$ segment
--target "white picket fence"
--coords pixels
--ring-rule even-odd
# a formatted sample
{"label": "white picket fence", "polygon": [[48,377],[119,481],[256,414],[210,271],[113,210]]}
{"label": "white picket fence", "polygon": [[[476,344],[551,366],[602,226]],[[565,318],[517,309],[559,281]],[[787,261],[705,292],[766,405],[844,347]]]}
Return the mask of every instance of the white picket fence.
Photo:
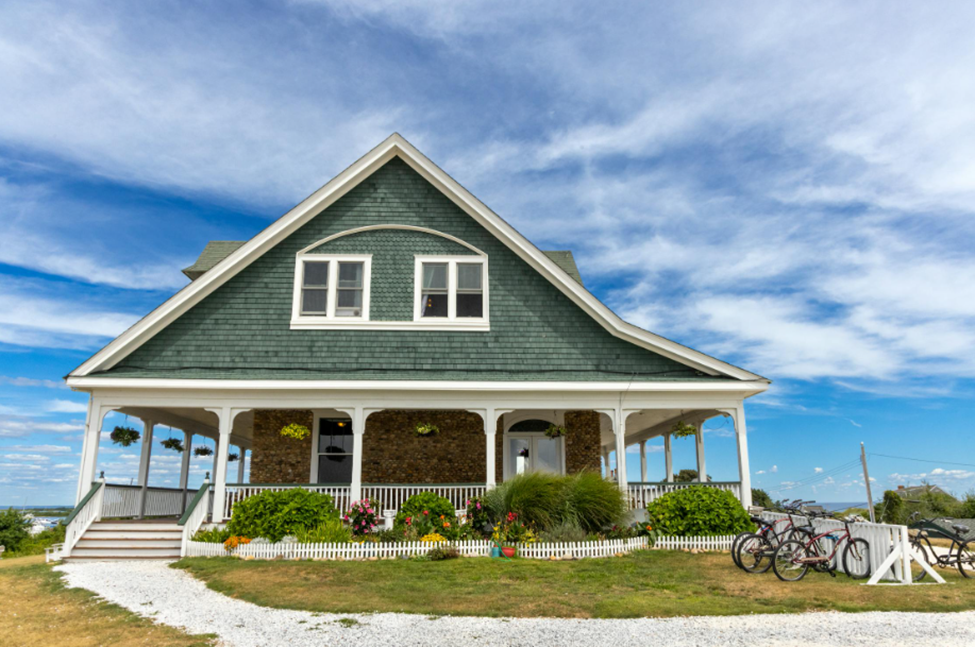
{"label": "white picket fence", "polygon": [[[853,537],[865,539],[869,544],[870,565],[872,574],[876,574],[877,570],[896,548],[910,553],[906,526],[865,522],[850,524],[850,530]],[[843,531],[844,523],[836,520],[817,517],[813,517],[811,525],[817,534],[829,531]],[[879,579],[898,581],[910,581],[910,573],[904,578],[905,560],[897,559]],[[765,511],[760,515],[767,520],[788,519],[788,514]],[[846,541],[832,561],[832,566],[843,572],[842,555]],[[796,525],[809,525],[809,519],[800,515],[792,515],[793,521]],[[823,546],[827,551],[831,551],[834,543],[828,538],[823,538]]]}
{"label": "white picket fence", "polygon": [[707,551],[730,550],[733,541],[735,536],[731,535],[725,535],[721,536],[691,536],[687,537],[673,536],[663,536],[658,538],[654,544],[655,548],[675,550],[690,549],[706,550]]}
{"label": "white picket fence", "polygon": [[[232,555],[240,558],[269,559],[300,559],[349,560],[378,558],[409,557],[421,555],[436,547],[454,547],[464,556],[486,556],[490,554],[493,543],[485,540],[433,543],[427,542],[365,543],[327,543],[309,544],[285,543],[265,544],[253,543],[241,545],[231,553],[227,552],[222,544],[188,541],[186,556],[218,557]],[[609,557],[647,548],[647,537],[631,538],[633,539],[578,542],[543,542],[516,545],[517,554],[523,558],[538,559],[562,558],[570,555],[575,559],[586,558]]]}

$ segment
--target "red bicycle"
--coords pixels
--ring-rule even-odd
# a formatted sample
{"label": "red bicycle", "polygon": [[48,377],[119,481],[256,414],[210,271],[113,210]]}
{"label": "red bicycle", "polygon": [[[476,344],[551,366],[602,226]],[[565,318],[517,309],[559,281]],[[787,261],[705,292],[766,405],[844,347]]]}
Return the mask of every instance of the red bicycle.
{"label": "red bicycle", "polygon": [[855,522],[845,518],[843,530],[831,529],[817,534],[811,525],[799,529],[808,534],[808,538],[802,540],[794,538],[782,543],[775,551],[772,566],[777,577],[784,581],[799,581],[806,575],[810,568],[820,572],[825,572],[835,577],[837,558],[841,545],[845,545],[842,554],[842,566],[847,575],[854,579],[867,579],[871,573],[869,543],[864,538],[854,538],[850,531],[850,524]]}

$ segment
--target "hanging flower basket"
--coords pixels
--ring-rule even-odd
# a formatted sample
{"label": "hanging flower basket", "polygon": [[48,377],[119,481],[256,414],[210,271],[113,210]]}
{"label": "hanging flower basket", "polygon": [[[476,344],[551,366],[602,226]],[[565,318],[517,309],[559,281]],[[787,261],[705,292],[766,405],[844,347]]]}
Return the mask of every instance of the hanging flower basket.
{"label": "hanging flower basket", "polygon": [[671,435],[675,437],[680,438],[696,435],[697,431],[696,426],[687,423],[681,420],[675,423],[670,430]]}
{"label": "hanging flower basket", "polygon": [[213,449],[208,446],[199,446],[194,449],[194,456],[209,456],[213,455]]}
{"label": "hanging flower basket", "polygon": [[162,447],[181,453],[185,450],[181,440],[174,438],[170,438],[162,441],[161,442]]}
{"label": "hanging flower basket", "polygon": [[545,430],[544,434],[546,437],[554,439],[555,438],[563,437],[566,435],[567,431],[566,427],[560,425],[552,424]]}
{"label": "hanging flower basket", "polygon": [[526,447],[519,450],[518,455],[519,457],[528,458],[529,456],[529,449]]}
{"label": "hanging flower basket", "polygon": [[227,458],[228,462],[234,462],[238,460],[239,458],[239,454],[237,453],[229,453]]}
{"label": "hanging flower basket", "polygon": [[280,435],[300,441],[308,438],[311,434],[311,430],[307,427],[303,425],[293,423],[283,427],[280,431]]}
{"label": "hanging flower basket", "polygon": [[141,434],[136,430],[130,427],[122,426],[116,426],[110,434],[112,442],[123,447],[127,447],[140,440]]}
{"label": "hanging flower basket", "polygon": [[439,429],[436,425],[425,423],[421,423],[416,426],[414,430],[415,435],[419,437],[427,437],[439,434]]}

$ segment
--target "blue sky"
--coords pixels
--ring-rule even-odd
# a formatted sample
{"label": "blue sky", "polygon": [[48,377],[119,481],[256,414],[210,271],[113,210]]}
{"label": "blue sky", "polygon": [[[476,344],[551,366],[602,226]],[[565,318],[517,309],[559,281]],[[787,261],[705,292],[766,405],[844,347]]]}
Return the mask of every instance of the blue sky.
{"label": "blue sky", "polygon": [[[72,502],[86,398],[63,388],[60,377],[187,282],[180,273],[210,239],[247,239],[395,130],[401,133],[543,249],[572,248],[588,286],[621,315],[639,325],[774,379],[770,392],[748,402],[753,483],[779,495],[851,502],[864,497],[862,476],[854,465],[862,440],[871,452],[916,459],[870,458],[876,489],[928,480],[960,494],[975,487],[971,397],[975,372],[975,131],[975,41],[969,36],[975,7],[967,3],[656,3],[333,1],[236,4],[231,12],[204,3],[55,3],[33,0],[0,7],[0,504]],[[734,441],[725,420],[707,424],[708,471],[717,479],[735,478]],[[103,444],[101,467],[118,479],[135,477],[135,452]],[[157,447],[153,483],[175,479],[177,457]],[[676,468],[693,467],[693,441],[675,442]],[[650,452],[652,480],[663,477],[663,454]]]}

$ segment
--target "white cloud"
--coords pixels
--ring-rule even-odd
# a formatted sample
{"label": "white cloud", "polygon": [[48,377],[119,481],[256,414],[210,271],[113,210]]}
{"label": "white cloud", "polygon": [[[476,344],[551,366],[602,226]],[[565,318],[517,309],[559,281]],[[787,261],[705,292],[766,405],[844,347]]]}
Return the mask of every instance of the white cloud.
{"label": "white cloud", "polygon": [[814,473],[818,474],[824,471],[823,468],[819,467],[815,467],[814,469]]}
{"label": "white cloud", "polygon": [[4,454],[2,458],[12,461],[22,461],[41,462],[50,460],[49,456],[38,454]]}
{"label": "white cloud", "polygon": [[777,465],[773,465],[770,469],[769,472],[772,473],[776,473],[778,472],[778,468]]}
{"label": "white cloud", "polygon": [[0,384],[19,387],[37,387],[66,389],[67,387],[63,381],[57,380],[41,379],[22,377],[14,377],[0,376]]}
{"label": "white cloud", "polygon": [[87,413],[87,405],[84,403],[65,400],[54,400],[46,402],[46,410],[55,413]]}
{"label": "white cloud", "polygon": [[0,446],[0,451],[27,452],[48,454],[67,453],[72,451],[70,447],[61,445],[45,445],[12,445]]}

